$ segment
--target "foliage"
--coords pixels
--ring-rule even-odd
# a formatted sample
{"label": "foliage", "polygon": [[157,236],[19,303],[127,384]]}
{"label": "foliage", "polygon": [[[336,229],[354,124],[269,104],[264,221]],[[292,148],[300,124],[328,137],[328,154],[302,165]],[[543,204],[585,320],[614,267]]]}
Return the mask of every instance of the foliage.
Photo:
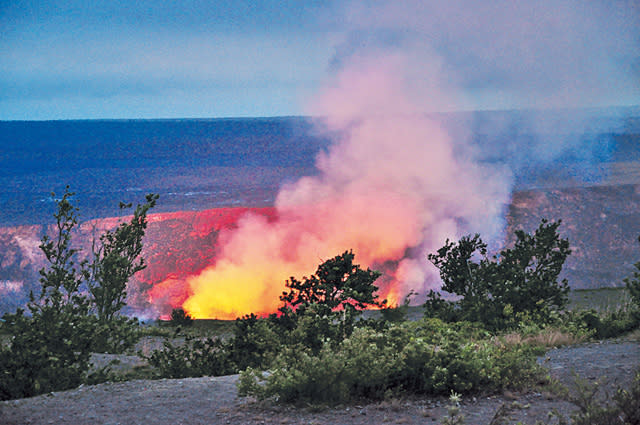
{"label": "foliage", "polygon": [[356,328],[352,335],[336,345],[326,341],[317,354],[300,347],[286,347],[278,354],[268,374],[250,368],[242,373],[239,388],[241,394],[287,402],[304,401],[339,403],[365,398],[380,399],[390,392],[406,392],[436,394],[447,394],[453,391],[461,393],[496,390],[509,387],[518,387],[529,384],[539,376],[539,368],[535,361],[536,351],[524,345],[508,346],[490,339],[483,329],[467,324],[446,324],[436,319],[425,319],[415,323],[392,324],[384,333],[368,328]]}
{"label": "foliage", "polygon": [[218,338],[194,339],[188,339],[184,345],[175,345],[165,340],[163,350],[154,350],[150,356],[139,355],[147,360],[156,370],[157,376],[165,378],[179,378],[205,376],[218,376],[233,373],[237,370],[230,362],[223,342]]}
{"label": "foliage", "polygon": [[131,349],[141,337],[141,331],[138,319],[121,316],[113,317],[110,321],[106,322],[100,321],[96,316],[90,315],[86,319],[89,323],[92,335],[91,343],[90,347],[92,352],[119,354]]}
{"label": "foliage", "polygon": [[394,307],[389,306],[379,309],[382,316],[382,320],[386,322],[402,322],[406,320],[411,299],[413,296],[418,295],[414,290],[411,290],[405,297],[402,304],[398,305]]}
{"label": "foliage", "polygon": [[572,311],[566,312],[561,315],[558,321],[558,325],[567,330],[577,335],[583,334],[599,339],[612,338],[620,336],[633,330],[640,326],[640,317],[635,310],[621,308],[617,310],[606,312],[599,312],[593,309]]}
{"label": "foliage", "polygon": [[0,369],[3,373],[0,377],[0,399],[24,397],[54,390],[71,388],[80,384],[88,367],[92,335],[87,319],[89,303],[79,290],[82,281],[74,260],[77,251],[71,247],[71,233],[77,222],[77,209],[69,202],[73,194],[67,190],[58,203],[58,209],[54,216],[56,220],[55,230],[57,235],[52,239],[45,235],[40,246],[50,266],[40,271],[42,288],[38,299],[31,293],[28,307],[32,317],[24,317],[24,311],[20,309],[14,314],[8,314],[4,316],[6,328],[12,336],[9,346],[0,351]]}
{"label": "foliage", "polygon": [[262,319],[258,319],[256,315],[252,314],[236,320],[232,337],[226,346],[230,360],[236,370],[243,370],[249,367],[269,367],[276,354],[280,349],[282,340],[268,320]]}
{"label": "foliage", "polygon": [[459,394],[452,392],[449,398],[450,403],[447,407],[448,414],[441,421],[442,425],[465,425],[465,415],[461,414],[460,409],[460,404],[461,398]]}
{"label": "foliage", "polygon": [[433,291],[428,294],[426,314],[449,320],[459,320],[480,321],[490,328],[499,329],[514,327],[525,317],[540,323],[548,323],[553,320],[554,312],[563,308],[568,302],[568,284],[566,280],[557,281],[563,265],[570,252],[568,240],[560,238],[557,231],[561,221],[549,223],[544,219],[532,236],[520,230],[515,232],[515,242],[512,248],[505,249],[490,259],[487,253],[487,247],[478,234],[461,238],[457,243],[448,241],[434,254],[429,254],[428,258],[439,270],[443,284],[442,289],[459,297],[458,301],[446,301]]}
{"label": "foliage", "polygon": [[609,400],[599,401],[597,395],[599,391],[599,383],[593,384],[582,378],[576,377],[575,381],[576,385],[576,394],[571,397],[571,401],[577,406],[579,410],[573,413],[571,417],[573,425],[594,425],[598,424],[625,425],[635,425],[640,424],[640,368],[636,373],[630,389],[628,390],[618,388],[613,398],[613,404]]}
{"label": "foliage", "polygon": [[[154,205],[157,195],[147,196],[147,205],[137,208],[132,223],[122,225],[114,232],[107,232],[101,239],[100,253],[89,267],[86,261],[76,263],[78,250],[72,247],[71,240],[74,229],[77,224],[77,208],[70,202],[74,195],[67,187],[61,199],[57,200],[57,211],[53,214],[56,220],[53,237],[43,236],[40,247],[49,265],[40,270],[42,288],[38,297],[31,294],[28,308],[31,316],[25,316],[22,309],[4,316],[4,328],[11,336],[8,346],[0,349],[0,398],[4,399],[30,396],[49,391],[69,389],[85,381],[91,351],[121,352],[133,345],[137,339],[137,320],[115,316],[124,303],[126,280],[143,265],[142,260],[135,262],[141,250],[141,240],[146,224],[146,212]],[[83,291],[86,285],[93,296],[89,298]],[[92,306],[96,310],[97,316],[91,314]],[[94,280],[86,282],[91,275]]]}
{"label": "foliage", "polygon": [[310,316],[327,324],[334,322],[339,324],[338,334],[334,333],[336,329],[330,326],[313,327],[316,332],[305,332],[312,340],[311,344],[317,344],[323,338],[348,336],[353,330],[356,319],[362,309],[372,306],[383,307],[387,300],[379,301],[376,292],[378,288],[373,284],[382,273],[368,269],[362,270],[359,265],[353,263],[355,256],[351,250],[326,261],[319,265],[315,274],[309,277],[304,277],[301,281],[292,276],[286,283],[289,292],[284,292],[280,298],[284,305],[279,310],[283,318],[280,323],[285,323],[287,328],[291,329],[298,319]]}
{"label": "foliage", "polygon": [[170,321],[172,325],[179,326],[193,326],[193,318],[181,308],[174,308],[171,313]]}
{"label": "foliage", "polygon": [[[144,259],[140,257],[143,246],[142,241],[147,225],[147,212],[155,206],[159,195],[149,194],[146,198],[146,203],[137,206],[131,219],[128,223],[122,223],[114,230],[107,230],[100,237],[100,244],[96,247],[95,240],[92,248],[94,259],[87,273],[88,281],[88,289],[92,296],[92,303],[100,322],[104,323],[112,321],[117,313],[125,306],[126,292],[126,285],[132,276],[146,267]],[[120,203],[120,209],[131,207],[131,204]]]}
{"label": "foliage", "polygon": [[32,317],[26,317],[20,309],[16,314],[4,316],[6,324],[12,335],[10,346],[0,351],[0,399],[21,398],[52,391],[72,388],[82,383],[84,374],[89,366],[90,329],[74,312],[66,307],[56,312],[50,305],[33,311]]}

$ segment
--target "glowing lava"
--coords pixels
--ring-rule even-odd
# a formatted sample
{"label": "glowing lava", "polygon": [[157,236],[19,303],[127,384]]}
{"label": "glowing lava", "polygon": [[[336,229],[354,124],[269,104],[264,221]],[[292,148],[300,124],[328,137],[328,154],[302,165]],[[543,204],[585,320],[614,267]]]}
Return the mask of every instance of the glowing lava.
{"label": "glowing lava", "polygon": [[[335,139],[329,149],[320,153],[316,162],[319,175],[303,178],[281,189],[271,215],[247,211],[233,216],[235,224],[218,227],[215,239],[209,239],[213,247],[209,263],[199,263],[196,271],[186,276],[176,276],[159,284],[150,293],[155,302],[162,298],[171,305],[181,302],[186,311],[197,318],[234,318],[248,313],[267,314],[276,310],[287,279],[292,276],[299,278],[311,275],[319,264],[347,250],[353,250],[356,264],[382,271],[385,275],[376,283],[380,288],[380,294],[394,304],[412,289],[420,293],[438,284],[435,271],[426,260],[426,255],[440,247],[446,238],[455,238],[472,229],[490,237],[502,228],[503,207],[508,203],[510,192],[504,176],[474,160],[471,154],[460,155],[460,141],[453,141],[440,125],[424,115],[420,105],[413,104],[414,94],[401,76],[405,65],[403,57],[390,57],[383,60],[376,56],[355,61],[354,65],[343,70],[320,98],[315,115],[324,116],[323,129]],[[204,219],[193,233],[193,238],[206,239],[209,226]]]}

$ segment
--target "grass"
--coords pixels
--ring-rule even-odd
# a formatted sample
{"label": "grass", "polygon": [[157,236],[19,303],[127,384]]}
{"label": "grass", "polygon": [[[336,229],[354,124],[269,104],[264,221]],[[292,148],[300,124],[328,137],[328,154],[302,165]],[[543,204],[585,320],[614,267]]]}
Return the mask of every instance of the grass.
{"label": "grass", "polygon": [[504,341],[508,344],[515,345],[525,343],[538,347],[551,348],[576,344],[584,341],[587,337],[573,335],[567,332],[550,328],[545,328],[540,332],[532,335],[524,336],[520,333],[515,332],[509,333],[504,335]]}

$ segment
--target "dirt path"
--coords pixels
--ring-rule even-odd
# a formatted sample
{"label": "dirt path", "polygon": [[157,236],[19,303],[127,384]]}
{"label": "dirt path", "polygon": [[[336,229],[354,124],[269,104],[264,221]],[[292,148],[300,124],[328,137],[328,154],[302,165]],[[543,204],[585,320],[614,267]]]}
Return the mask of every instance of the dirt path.
{"label": "dirt path", "polygon": [[[346,406],[316,411],[310,409],[271,405],[238,398],[236,387],[237,375],[231,376],[149,381],[142,380],[82,387],[73,390],[0,403],[0,424],[14,425],[31,424],[172,424],[379,424],[437,424],[446,413],[447,399],[431,398],[414,398],[357,406]],[[540,361],[549,367],[551,375],[567,385],[573,383],[572,370],[591,381],[606,378],[608,388],[613,389],[616,384],[629,386],[635,368],[640,364],[640,341],[607,341],[551,350]],[[537,420],[547,420],[547,414],[553,407],[566,415],[576,408],[570,402],[554,399],[551,395],[532,392],[527,394],[505,394],[500,396],[463,399],[462,410],[469,425],[489,424],[501,405],[513,407],[509,423],[521,422],[532,425]]]}

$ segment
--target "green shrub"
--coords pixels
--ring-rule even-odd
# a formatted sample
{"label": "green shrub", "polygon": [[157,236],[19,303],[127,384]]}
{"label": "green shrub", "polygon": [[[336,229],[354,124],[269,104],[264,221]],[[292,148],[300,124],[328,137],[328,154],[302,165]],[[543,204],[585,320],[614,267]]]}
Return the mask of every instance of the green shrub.
{"label": "green shrub", "polygon": [[79,316],[72,306],[65,306],[60,309],[49,306],[34,310],[32,317],[24,316],[22,309],[12,315],[4,315],[5,324],[12,336],[9,346],[0,350],[0,399],[23,398],[47,392],[73,388],[82,383],[89,364],[91,337],[91,330],[86,320]]}
{"label": "green shrub", "polygon": [[141,330],[139,322],[137,318],[129,318],[122,316],[116,316],[107,322],[100,321],[96,316],[89,316],[88,319],[90,323],[91,331],[91,340],[90,351],[98,353],[102,353],[121,354],[132,348],[141,337]]}
{"label": "green shrub", "polygon": [[[134,273],[144,268],[144,261],[138,258],[142,248],[141,240],[146,226],[146,213],[155,203],[158,195],[147,195],[147,204],[137,207],[132,222],[120,224],[115,232],[108,231],[101,237],[99,246],[94,245],[94,261],[89,265],[87,261],[77,262],[79,250],[72,247],[72,236],[77,223],[77,208],[70,201],[74,195],[67,187],[61,199],[57,201],[57,210],[54,214],[53,236],[43,235],[40,246],[48,265],[40,270],[41,290],[37,297],[31,294],[28,308],[31,316],[26,316],[21,308],[14,314],[5,314],[3,327],[11,336],[8,345],[0,349],[0,398],[4,399],[30,396],[50,391],[73,388],[85,381],[89,365],[90,351],[121,352],[132,346],[137,338],[137,320],[126,319],[116,315],[124,304],[126,281]],[[92,296],[88,298],[81,289],[84,284]]]}
{"label": "green shrub", "polygon": [[[634,270],[633,276],[624,279],[624,281],[631,297],[637,309],[640,309],[640,262],[636,262],[634,266],[636,270]],[[638,240],[640,243],[640,236]]]}
{"label": "green shrub", "polygon": [[292,346],[284,348],[278,355],[268,373],[262,373],[255,369],[248,369],[242,373],[239,388],[240,394],[289,402],[342,403],[364,398],[380,399],[390,392],[409,392],[447,395],[452,391],[465,393],[523,387],[538,379],[541,371],[535,360],[539,352],[525,345],[505,345],[491,339],[482,328],[469,324],[450,325],[435,319],[393,325],[381,332],[368,328],[356,328],[351,336],[336,344],[326,341],[315,355],[309,348]]}
{"label": "green shrub", "polygon": [[559,323],[560,325],[571,330],[578,335],[581,332],[586,335],[587,334],[595,338],[600,339],[612,338],[620,336],[633,330],[640,326],[640,317],[635,310],[629,310],[621,309],[611,312],[599,312],[593,309],[565,313]]}
{"label": "green shrub", "polygon": [[249,367],[253,367],[268,368],[275,357],[282,344],[281,338],[268,319],[259,319],[255,314],[251,314],[236,320],[232,337],[225,346],[230,360],[236,370],[243,370]]}
{"label": "green shrub", "polygon": [[544,220],[532,235],[520,230],[516,230],[514,246],[489,259],[486,246],[478,234],[461,238],[457,243],[448,241],[434,254],[429,254],[428,259],[439,269],[444,291],[454,294],[459,298],[455,301],[446,301],[433,291],[428,294],[426,314],[448,320],[480,321],[492,329],[515,328],[523,316],[541,323],[552,323],[556,311],[561,310],[568,302],[567,294],[569,290],[566,279],[557,281],[563,265],[570,252],[568,240],[560,238],[557,231],[561,221],[551,223]]}
{"label": "green shrub", "polygon": [[224,344],[219,338],[208,338],[204,340],[198,339],[187,339],[183,345],[175,345],[167,341],[164,342],[164,350],[154,350],[148,357],[140,353],[138,354],[148,361],[150,365],[154,367],[156,375],[163,378],[177,378],[207,376],[219,376],[234,373],[236,369],[230,360]]}

